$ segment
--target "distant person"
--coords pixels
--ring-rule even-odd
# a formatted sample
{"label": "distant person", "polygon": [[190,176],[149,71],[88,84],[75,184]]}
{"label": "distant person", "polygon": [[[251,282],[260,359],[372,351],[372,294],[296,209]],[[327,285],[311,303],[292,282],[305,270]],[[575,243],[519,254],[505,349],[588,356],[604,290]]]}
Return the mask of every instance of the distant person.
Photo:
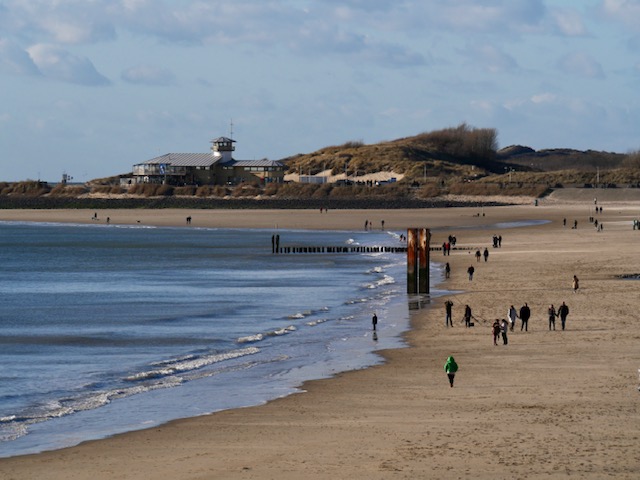
{"label": "distant person", "polygon": [[450,278],[450,264],[447,262],[445,265],[445,278]]}
{"label": "distant person", "polygon": [[498,247],[501,248],[502,237],[500,234],[498,237]]}
{"label": "distant person", "polygon": [[446,256],[447,254],[447,243],[445,242],[443,242],[442,246],[443,256]]}
{"label": "distant person", "polygon": [[473,280],[473,276],[475,269],[472,265],[467,269],[467,272],[469,277],[469,281],[471,281]]}
{"label": "distant person", "polygon": [[566,226],[567,221],[566,218],[563,218],[563,227],[567,227]]}
{"label": "distant person", "polygon": [[372,317],[372,326],[374,333],[377,329],[377,325],[378,321],[377,315],[374,313]]}
{"label": "distant person", "polygon": [[450,327],[449,326],[453,327],[452,316],[452,312],[453,302],[449,300],[448,299],[445,303],[446,318],[445,319],[446,323],[446,327]]}
{"label": "distant person", "polygon": [[501,327],[501,333],[503,342],[503,346],[508,344],[508,336],[507,336],[509,325],[508,327],[508,323],[506,319],[502,319],[500,327]]}
{"label": "distant person", "polygon": [[110,217],[107,217],[106,219],[106,223],[109,224],[110,222]]}
{"label": "distant person", "polygon": [[501,332],[501,328],[499,319],[495,319],[495,320],[492,326],[493,343],[496,347],[498,345],[497,342],[498,337],[499,337]]}
{"label": "distant person", "polygon": [[187,216],[189,217],[186,217],[186,224],[189,225],[191,224],[192,217],[191,216]]}
{"label": "distant person", "polygon": [[528,321],[530,317],[531,313],[527,303],[525,301],[525,303],[520,309],[519,315],[521,319],[521,332],[523,329],[528,332]]}
{"label": "distant person", "polygon": [[578,224],[577,220],[574,220],[574,224],[573,229],[577,229],[577,224]]}
{"label": "distant person", "polygon": [[368,226],[369,224],[368,220],[365,220],[364,229],[366,231],[368,230]]}
{"label": "distant person", "polygon": [[454,386],[454,381],[455,375],[458,370],[458,366],[455,361],[453,356],[449,356],[444,366],[444,369],[447,375],[450,384],[450,388]]}
{"label": "distant person", "polygon": [[470,327],[472,326],[471,319],[476,317],[473,317],[471,308],[469,305],[465,305],[465,309],[463,318],[465,323],[465,327],[469,328]]}
{"label": "distant person", "polygon": [[481,253],[479,249],[477,249],[475,255],[477,263],[478,262],[480,262],[481,257]]}
{"label": "distant person", "polygon": [[383,219],[381,222],[381,230],[384,230],[385,221]]}
{"label": "distant person", "polygon": [[489,256],[489,252],[487,248],[485,247],[483,254],[484,258],[484,261],[487,262]]}
{"label": "distant person", "polygon": [[553,304],[551,304],[548,309],[549,330],[555,330],[555,320],[557,316],[557,314],[555,308]]}
{"label": "distant person", "polygon": [[510,330],[513,331],[518,317],[517,311],[513,304],[511,305],[508,311],[508,320],[510,324]]}
{"label": "distant person", "polygon": [[567,317],[569,313],[569,308],[564,301],[561,306],[558,309],[557,315],[558,315],[561,321],[561,326],[562,330],[565,330],[565,326]]}
{"label": "distant person", "polygon": [[574,293],[578,293],[577,292],[579,288],[579,280],[577,276],[575,275],[574,274],[573,279],[572,286]]}

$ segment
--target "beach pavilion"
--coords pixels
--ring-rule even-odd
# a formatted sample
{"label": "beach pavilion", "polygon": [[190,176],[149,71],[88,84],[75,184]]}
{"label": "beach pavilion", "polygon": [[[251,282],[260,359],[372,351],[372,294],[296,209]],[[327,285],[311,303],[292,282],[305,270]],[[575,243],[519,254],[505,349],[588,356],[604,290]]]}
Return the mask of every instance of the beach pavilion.
{"label": "beach pavilion", "polygon": [[242,183],[253,183],[257,182],[262,185],[270,183],[283,183],[285,166],[281,161],[264,159],[260,160],[237,160],[233,158],[234,145],[235,141],[227,137],[220,137],[211,141],[211,153],[168,153],[151,159],[133,166],[133,172],[129,184],[149,183],[156,184],[183,185],[234,185]]}

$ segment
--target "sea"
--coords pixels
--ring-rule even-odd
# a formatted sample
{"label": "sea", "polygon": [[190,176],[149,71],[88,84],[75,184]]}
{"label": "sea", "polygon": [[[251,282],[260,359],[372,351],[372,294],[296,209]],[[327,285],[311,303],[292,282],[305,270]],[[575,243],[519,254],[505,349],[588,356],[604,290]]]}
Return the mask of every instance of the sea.
{"label": "sea", "polygon": [[[382,363],[378,350],[406,347],[402,334],[408,330],[411,310],[423,306],[425,298],[406,295],[406,257],[398,253],[350,253],[272,254],[272,235],[279,234],[280,246],[401,246],[401,231],[350,231],[262,230],[75,224],[0,222],[0,458],[69,447],[85,441],[162,424],[172,420],[258,404],[303,391],[303,382]],[[435,288],[443,276],[440,265],[431,265],[431,297],[444,293]],[[372,332],[371,317],[375,313],[379,319],[376,335]]]}

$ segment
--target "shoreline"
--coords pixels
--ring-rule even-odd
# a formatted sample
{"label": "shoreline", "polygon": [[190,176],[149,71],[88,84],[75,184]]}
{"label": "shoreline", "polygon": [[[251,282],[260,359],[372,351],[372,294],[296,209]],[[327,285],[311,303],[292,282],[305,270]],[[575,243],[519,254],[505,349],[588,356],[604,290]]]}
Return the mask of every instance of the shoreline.
{"label": "shoreline", "polygon": [[[464,272],[473,259],[467,252],[451,252],[452,278],[442,285],[458,294],[438,298],[437,303],[412,315],[407,348],[381,351],[385,364],[303,384],[304,395],[287,396],[264,405],[176,421],[156,428],[124,434],[62,450],[0,460],[0,472],[12,478],[205,478],[216,475],[226,478],[345,478],[381,478],[413,476],[447,478],[560,477],[572,472],[586,478],[633,478],[640,469],[640,457],[636,449],[639,427],[637,383],[637,323],[632,314],[639,306],[634,281],[613,278],[615,273],[631,274],[640,269],[639,232],[632,232],[630,220],[638,211],[638,204],[604,204],[603,233],[586,226],[586,205],[556,205],[545,207],[489,207],[478,217],[478,208],[407,211],[233,212],[207,217],[202,226],[248,228],[275,223],[283,228],[360,229],[365,218],[375,224],[385,218],[385,229],[398,230],[415,225],[441,229],[431,243],[437,247],[449,230],[458,235],[459,245],[490,246],[491,231],[485,225],[525,219],[552,220],[549,224],[503,230],[504,246],[491,252],[488,262],[479,264],[473,283],[466,280]],[[509,302],[517,303],[526,298],[535,311],[530,334],[514,332],[509,347],[493,347],[488,327],[479,321],[473,329],[463,329],[459,322],[462,304],[469,301],[480,318],[504,317]],[[570,332],[545,332],[544,305],[562,295],[571,306]],[[454,389],[449,389],[441,367],[447,355],[453,353],[461,367]],[[186,212],[157,211],[159,218],[144,223],[181,226]],[[568,274],[578,268],[584,289],[591,294],[571,297]],[[454,300],[454,329],[444,329],[442,303],[447,298]],[[91,215],[77,212],[59,212],[48,217],[89,223]],[[0,211],[0,221],[33,221],[34,216],[25,211],[8,220],[5,211]],[[579,230],[563,229],[560,222],[564,218],[579,218]],[[600,322],[615,322],[614,336]],[[144,212],[135,211],[126,218],[132,222]],[[201,220],[194,213],[193,227]]]}

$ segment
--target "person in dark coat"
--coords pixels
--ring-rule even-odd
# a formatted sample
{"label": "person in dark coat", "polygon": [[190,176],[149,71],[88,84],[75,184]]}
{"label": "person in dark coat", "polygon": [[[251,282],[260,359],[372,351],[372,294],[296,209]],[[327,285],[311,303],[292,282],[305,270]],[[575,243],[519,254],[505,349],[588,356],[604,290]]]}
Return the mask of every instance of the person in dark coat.
{"label": "person in dark coat", "polygon": [[527,303],[525,301],[525,304],[520,308],[519,315],[521,319],[522,324],[521,325],[521,332],[523,329],[528,332],[528,321],[530,317],[531,313]]}
{"label": "person in dark coat", "polygon": [[569,308],[564,301],[560,307],[559,307],[557,315],[560,317],[562,330],[565,330],[565,327],[566,319],[569,313]]}
{"label": "person in dark coat", "polygon": [[549,329],[550,330],[555,330],[555,319],[557,315],[555,308],[553,304],[551,304],[548,309]]}

